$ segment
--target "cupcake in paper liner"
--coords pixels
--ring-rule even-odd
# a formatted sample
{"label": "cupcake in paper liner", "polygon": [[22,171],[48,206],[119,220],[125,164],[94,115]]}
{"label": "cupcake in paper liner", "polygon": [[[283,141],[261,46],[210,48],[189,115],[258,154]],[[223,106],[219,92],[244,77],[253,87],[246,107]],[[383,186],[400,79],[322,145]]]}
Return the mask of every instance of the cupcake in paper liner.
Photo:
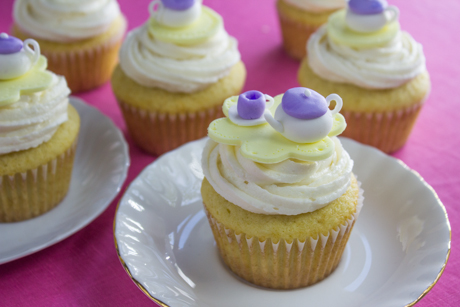
{"label": "cupcake in paper liner", "polygon": [[345,103],[341,112],[347,120],[348,128],[343,135],[354,139],[362,143],[374,146],[387,153],[395,152],[405,144],[414,125],[420,110],[430,91],[431,83],[426,67],[422,46],[413,39],[407,32],[401,31],[398,19],[399,11],[395,6],[390,6],[383,0],[350,0],[347,9],[336,12],[330,17],[328,23],[311,36],[307,44],[308,55],[303,61],[298,73],[298,80],[301,85],[311,87],[323,95],[333,90],[343,98]]}
{"label": "cupcake in paper liner", "polygon": [[77,0],[63,1],[45,0],[41,1],[29,0],[15,0],[13,13],[14,23],[12,30],[13,34],[21,39],[32,38],[38,41],[41,47],[42,54],[48,59],[48,69],[57,74],[65,76],[69,87],[74,92],[86,91],[104,85],[110,78],[113,70],[118,60],[118,53],[127,25],[125,17],[121,14],[117,0]]}
{"label": "cupcake in paper liner", "polygon": [[241,62],[236,39],[228,35],[224,28],[221,16],[197,0],[182,1],[156,0],[150,4],[149,9],[151,16],[144,24],[129,33],[120,50],[120,62],[112,75],[112,88],[121,108],[129,133],[137,145],[149,153],[158,155],[175,148],[186,142],[206,136],[206,128],[213,120],[222,116],[221,105],[226,98],[240,93],[246,77],[245,65]]}
{"label": "cupcake in paper liner", "polygon": [[309,37],[321,26],[326,23],[330,15],[336,11],[346,6],[346,0],[277,0],[277,8],[283,41],[283,45],[286,52],[295,59],[300,60],[304,58],[306,54],[306,44]]}
{"label": "cupcake in paper liner", "polygon": [[78,113],[68,102],[69,89],[64,78],[46,70],[47,64],[46,58],[40,55],[40,46],[35,40],[29,39],[23,41],[1,32],[0,37],[0,222],[13,222],[25,220],[42,214],[54,208],[66,195],[69,187],[80,122]]}
{"label": "cupcake in paper liner", "polygon": [[[342,106],[342,99],[334,93],[325,98],[316,92],[306,88],[293,88],[274,98],[257,91],[251,91],[229,98],[224,102],[223,111],[226,117],[213,121],[208,129],[209,140],[203,150],[202,163],[204,175],[201,192],[205,209],[219,252],[225,263],[235,274],[256,285],[278,289],[292,289],[311,285],[327,277],[338,265],[351,232],[363,204],[363,192],[358,181],[352,172],[353,162],[337,137],[346,127],[345,119],[339,112]],[[335,100],[335,109],[329,110],[329,104]]]}

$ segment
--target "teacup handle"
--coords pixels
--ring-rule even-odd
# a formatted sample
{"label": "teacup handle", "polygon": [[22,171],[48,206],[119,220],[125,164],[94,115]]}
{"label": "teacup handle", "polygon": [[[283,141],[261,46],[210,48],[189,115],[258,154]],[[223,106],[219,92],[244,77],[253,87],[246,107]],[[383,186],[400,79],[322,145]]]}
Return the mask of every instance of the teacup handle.
{"label": "teacup handle", "polygon": [[[152,17],[156,19],[158,14],[158,9],[161,5],[162,6],[161,0],[154,0],[149,4],[148,9],[151,17]],[[158,6],[158,7],[156,10],[155,8]]]}
{"label": "teacup handle", "polygon": [[326,100],[329,108],[329,106],[331,101],[335,101],[336,103],[335,108],[332,110],[331,111],[332,116],[333,116],[339,112],[342,109],[343,105],[343,101],[341,97],[339,95],[335,94],[330,94],[330,95],[326,97]]}
{"label": "teacup handle", "polygon": [[[24,42],[24,49],[27,55],[30,58],[31,62],[31,66],[29,67],[33,67],[37,62],[40,56],[40,47],[36,40],[30,39],[26,39]],[[33,49],[29,46],[30,45],[32,45]]]}
{"label": "teacup handle", "polygon": [[[390,23],[397,20],[399,16],[400,12],[398,8],[396,6],[390,5],[385,9],[385,13],[388,12],[392,15],[391,16],[387,21],[387,23]],[[387,14],[384,15],[388,16]]]}
{"label": "teacup handle", "polygon": [[264,94],[266,102],[266,109],[267,109],[273,106],[274,102],[274,98],[266,94]]}

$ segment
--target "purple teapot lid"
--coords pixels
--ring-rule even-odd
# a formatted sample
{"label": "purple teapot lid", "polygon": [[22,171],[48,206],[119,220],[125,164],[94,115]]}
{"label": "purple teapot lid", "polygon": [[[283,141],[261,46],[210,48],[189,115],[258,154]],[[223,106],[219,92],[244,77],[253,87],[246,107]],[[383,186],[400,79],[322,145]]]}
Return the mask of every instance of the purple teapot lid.
{"label": "purple teapot lid", "polygon": [[188,9],[194,5],[197,0],[161,0],[161,1],[165,7],[170,9],[173,10],[180,11]]}
{"label": "purple teapot lid", "polygon": [[23,42],[19,39],[15,37],[9,35],[5,33],[1,33],[0,36],[0,54],[10,54],[19,52],[23,47]]}
{"label": "purple teapot lid", "polygon": [[295,118],[302,119],[314,119],[323,116],[328,110],[328,105],[326,99],[320,94],[315,91],[302,87],[298,87],[296,88],[292,88],[286,91],[282,99],[282,107],[285,113]]}
{"label": "purple teapot lid", "polygon": [[385,10],[388,5],[387,1],[385,0],[350,0],[348,3],[349,8],[355,13],[357,14],[364,15],[377,14],[381,13]]}

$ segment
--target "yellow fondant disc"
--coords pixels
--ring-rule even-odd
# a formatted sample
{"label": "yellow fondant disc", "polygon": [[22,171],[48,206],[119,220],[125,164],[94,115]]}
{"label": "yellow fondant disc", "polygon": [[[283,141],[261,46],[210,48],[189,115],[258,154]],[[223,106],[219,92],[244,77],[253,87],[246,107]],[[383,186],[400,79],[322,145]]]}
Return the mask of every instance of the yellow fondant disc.
{"label": "yellow fondant disc", "polygon": [[328,37],[336,42],[336,43],[345,45],[354,48],[360,49],[378,47],[386,44],[393,40],[394,38],[400,30],[399,22],[395,21],[388,24],[378,31],[369,33],[362,33],[354,31],[347,26],[345,17],[346,15],[346,10],[340,10],[330,16],[327,25]]}
{"label": "yellow fondant disc", "polygon": [[0,81],[0,107],[9,105],[19,100],[21,94],[29,94],[45,90],[51,85],[53,76],[51,72],[46,71],[47,63],[46,57],[40,56],[36,64],[24,75],[14,79]]}
{"label": "yellow fondant disc", "polygon": [[[227,117],[218,119],[212,122],[208,129],[208,136],[218,143],[230,145],[241,146],[240,151],[243,156],[256,162],[263,163],[277,163],[291,158],[306,161],[317,161],[325,159],[329,157],[333,154],[335,148],[334,143],[330,138],[339,134],[345,129],[346,125],[344,117],[340,114],[335,114],[333,125],[329,136],[315,143],[297,143],[289,140],[275,130],[267,123],[255,126],[239,126],[231,122]],[[238,96],[233,96],[225,101],[223,107],[224,114],[228,117],[228,111],[231,106],[237,103]],[[280,103],[283,95],[279,95],[274,98],[274,104],[269,110],[273,114]]]}
{"label": "yellow fondant disc", "polygon": [[161,25],[154,18],[150,18],[149,23],[149,33],[159,40],[180,45],[188,45],[197,44],[205,41],[216,34],[223,25],[222,17],[214,11],[207,7],[203,6],[201,15],[198,20],[189,26],[178,28],[173,28]]}

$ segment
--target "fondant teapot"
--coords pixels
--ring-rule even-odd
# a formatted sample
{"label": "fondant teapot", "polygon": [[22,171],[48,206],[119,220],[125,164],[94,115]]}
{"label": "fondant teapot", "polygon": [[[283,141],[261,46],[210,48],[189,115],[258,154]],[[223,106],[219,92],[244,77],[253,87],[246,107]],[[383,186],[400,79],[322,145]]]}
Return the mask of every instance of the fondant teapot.
{"label": "fondant teapot", "polygon": [[191,24],[199,18],[201,14],[201,1],[197,0],[155,0],[150,3],[149,7],[149,11],[152,17],[160,24],[169,27],[175,28],[184,27]]}
{"label": "fondant teapot", "polygon": [[[22,76],[36,64],[40,56],[40,48],[38,43],[32,39],[27,39],[23,42],[19,39],[2,32],[0,35],[0,80],[7,80],[16,78]],[[33,45],[33,49],[29,46],[29,45]]]}
{"label": "fondant teapot", "polygon": [[[267,122],[277,131],[290,140],[299,143],[314,143],[319,141],[329,135],[333,125],[333,117],[341,110],[343,103],[341,97],[336,94],[331,94],[326,98],[311,89],[300,87],[288,89],[284,95],[281,102],[278,106],[273,117],[270,112],[265,112],[264,115]],[[329,107],[331,100],[336,102],[335,108],[331,111]]]}
{"label": "fondant teapot", "polygon": [[389,6],[385,0],[349,0],[346,16],[346,22],[349,28],[357,32],[368,33],[377,31],[381,29],[386,25],[398,19],[399,15],[399,9],[394,6]]}

